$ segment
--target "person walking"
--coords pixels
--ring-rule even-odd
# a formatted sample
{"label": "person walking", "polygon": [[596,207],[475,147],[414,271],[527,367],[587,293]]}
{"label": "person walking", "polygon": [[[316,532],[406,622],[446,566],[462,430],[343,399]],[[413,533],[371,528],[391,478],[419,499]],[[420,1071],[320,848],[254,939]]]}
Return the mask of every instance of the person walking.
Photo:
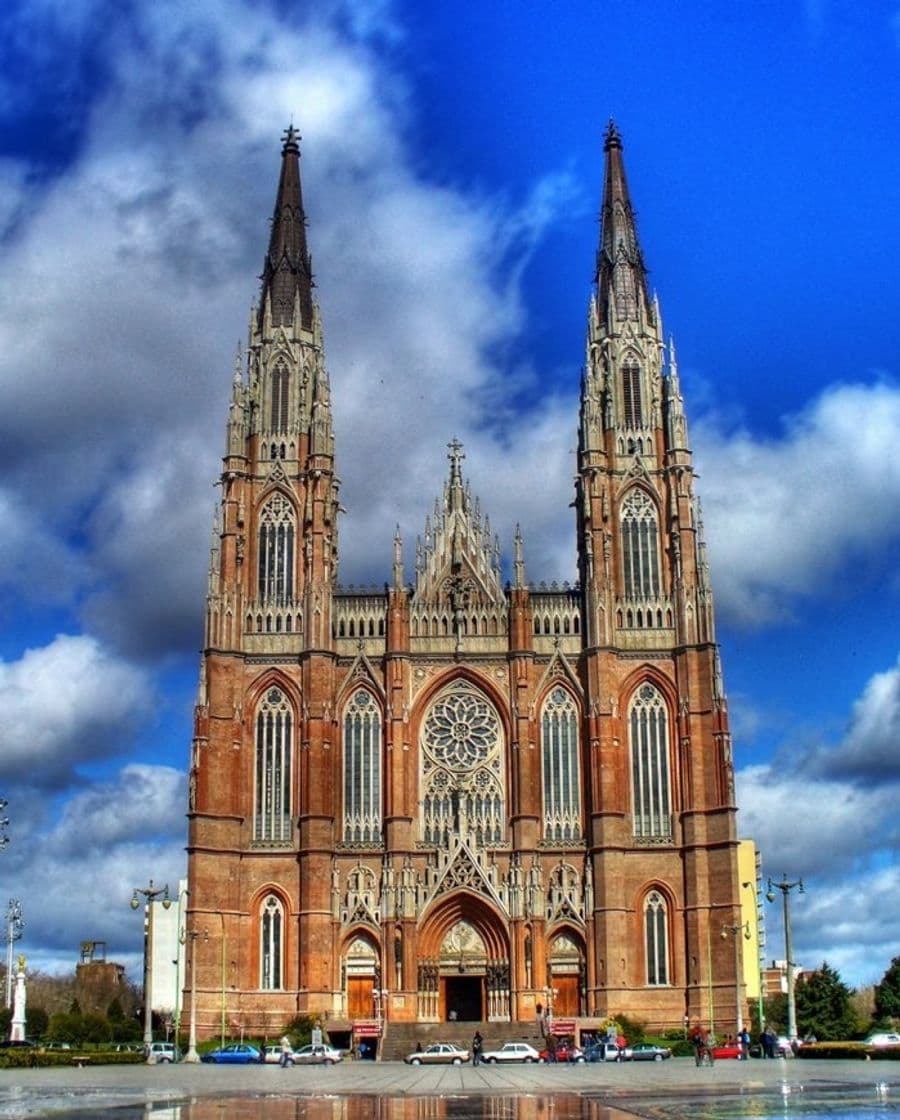
{"label": "person walking", "polygon": [[477,1029],[472,1040],[472,1056],[473,1066],[481,1065],[481,1057],[483,1049],[483,1037]]}
{"label": "person walking", "polygon": [[291,1040],[288,1035],[283,1035],[280,1041],[281,1053],[279,1064],[281,1068],[285,1068],[289,1065],[293,1065],[293,1050]]}

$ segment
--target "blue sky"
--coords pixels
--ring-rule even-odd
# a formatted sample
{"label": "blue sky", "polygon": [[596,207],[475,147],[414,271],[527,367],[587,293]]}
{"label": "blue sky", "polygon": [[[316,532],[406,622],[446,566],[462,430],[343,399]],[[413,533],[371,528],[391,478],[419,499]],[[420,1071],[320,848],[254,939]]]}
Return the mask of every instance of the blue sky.
{"label": "blue sky", "polygon": [[[574,579],[572,488],[578,387],[602,179],[602,136],[608,117],[618,121],[649,277],[677,346],[704,511],[735,740],[741,831],[761,843],[766,873],[806,877],[808,892],[795,908],[796,957],[806,967],[828,958],[853,985],[876,981],[900,948],[896,810],[900,772],[897,545],[900,534],[898,239],[900,3],[528,3],[173,3],[9,2],[0,14],[0,696],[0,794],[9,798],[11,844],[0,858],[0,898],[19,897],[28,923],[24,948],[37,967],[70,969],[82,939],[106,939],[111,957],[135,964],[141,925],[127,907],[133,887],[183,874],[185,778],[210,526],[236,344],[243,338],[265,248],[284,126],[293,119],[302,134],[304,187],[332,384],[345,516],[341,530],[342,582],[384,582],[396,522],[410,548],[444,480],[446,440],[456,434],[466,443],[466,470],[509,555],[515,524],[522,523],[529,579]],[[769,916],[770,956],[783,956],[778,907]]]}

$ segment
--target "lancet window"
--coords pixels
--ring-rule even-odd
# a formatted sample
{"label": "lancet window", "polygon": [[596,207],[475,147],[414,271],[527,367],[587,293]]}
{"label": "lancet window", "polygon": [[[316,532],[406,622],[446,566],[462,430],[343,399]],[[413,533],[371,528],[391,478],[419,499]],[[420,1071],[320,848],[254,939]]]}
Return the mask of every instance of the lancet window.
{"label": "lancet window", "polygon": [[291,841],[291,789],[293,722],[291,706],[281,689],[273,687],[269,689],[259,707],[256,723],[254,824],[254,842],[281,845]]}
{"label": "lancet window", "polygon": [[283,944],[284,922],[283,908],[279,899],[274,895],[270,895],[265,899],[260,918],[260,988],[264,990],[279,990],[283,988]]}
{"label": "lancet window", "polygon": [[421,734],[422,790],[421,827],[423,842],[436,846],[448,846],[456,836],[462,836],[478,848],[501,844],[505,836],[505,787],[502,758],[502,735],[500,721],[494,708],[481,693],[465,683],[457,683],[439,696],[425,718]]}
{"label": "lancet window", "polygon": [[621,516],[625,595],[629,598],[652,598],[658,596],[660,587],[658,548],[658,528],[656,508],[646,491],[639,487],[635,487],[630,490],[623,503]]}
{"label": "lancet window", "polygon": [[563,841],[581,838],[578,716],[574,700],[565,688],[555,687],[543,705],[541,726],[543,783],[544,836],[548,840]]}
{"label": "lancet window", "polygon": [[259,520],[258,573],[258,598],[261,603],[269,605],[287,605],[293,601],[294,562],[294,544],[295,538],[294,515],[291,505],[282,494],[274,494],[262,509]]}
{"label": "lancet window", "polygon": [[622,367],[622,382],[623,416],[625,427],[629,429],[637,429],[643,426],[642,394],[641,385],[641,369],[635,360],[627,360]]}
{"label": "lancet window", "polygon": [[667,985],[669,983],[668,916],[665,900],[658,891],[651,891],[645,900],[644,915],[646,968],[646,983],[651,986]]}
{"label": "lancet window", "polygon": [[286,366],[283,362],[279,362],[271,376],[271,398],[270,427],[272,432],[286,432],[288,428],[289,408],[289,375]]}
{"label": "lancet window", "polygon": [[646,683],[639,687],[631,705],[629,719],[632,783],[633,824],[635,837],[653,839],[669,839],[672,832],[670,776],[667,709],[663,697],[653,685]]}
{"label": "lancet window", "polygon": [[381,758],[381,713],[373,696],[366,689],[360,689],[352,695],[345,711],[343,747],[344,751],[344,794],[343,837],[345,843],[362,844],[380,843],[382,823]]}

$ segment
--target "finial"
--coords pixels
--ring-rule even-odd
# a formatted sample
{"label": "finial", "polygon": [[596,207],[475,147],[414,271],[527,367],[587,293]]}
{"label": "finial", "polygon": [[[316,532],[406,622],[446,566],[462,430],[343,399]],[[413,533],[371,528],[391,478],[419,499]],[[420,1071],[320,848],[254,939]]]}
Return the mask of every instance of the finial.
{"label": "finial", "polygon": [[242,384],[242,351],[240,339],[238,340],[236,348],[234,368],[234,374],[233,381],[235,386]]}
{"label": "finial", "polygon": [[282,137],[283,144],[282,155],[291,151],[299,154],[299,142],[302,137],[291,122]]}
{"label": "finial", "polygon": [[613,148],[622,149],[622,140],[614,121],[611,116],[608,123],[604,143],[604,151],[607,152]]}
{"label": "finial", "polygon": [[525,586],[525,571],[523,545],[524,544],[520,526],[517,522],[514,540],[514,575],[516,588],[520,589]]}
{"label": "finial", "polygon": [[461,482],[461,460],[465,458],[462,444],[455,436],[452,441],[447,445],[450,452],[448,456],[451,462],[451,483],[455,482],[457,483]]}

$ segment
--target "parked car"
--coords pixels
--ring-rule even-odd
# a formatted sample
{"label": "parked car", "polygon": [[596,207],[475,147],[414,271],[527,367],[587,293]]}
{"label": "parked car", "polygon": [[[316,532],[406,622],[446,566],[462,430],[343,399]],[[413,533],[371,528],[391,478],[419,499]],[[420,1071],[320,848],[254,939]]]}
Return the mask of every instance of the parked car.
{"label": "parked car", "polygon": [[776,1054],[786,1058],[791,1058],[795,1056],[795,1047],[800,1043],[793,1044],[787,1036],[777,1036],[775,1046]]}
{"label": "parked car", "polygon": [[[561,1042],[556,1045],[553,1060],[560,1063],[574,1062],[583,1063],[585,1060],[583,1050],[571,1043]],[[551,1053],[548,1047],[540,1051],[539,1058],[540,1062],[547,1062],[551,1061]]]}
{"label": "parked car", "polygon": [[205,1053],[201,1057],[201,1061],[205,1063],[226,1064],[248,1064],[262,1062],[262,1052],[256,1047],[249,1044],[233,1043]]}
{"label": "parked car", "polygon": [[624,1050],[619,1048],[615,1042],[602,1041],[591,1043],[584,1051],[584,1061],[591,1062],[610,1061],[614,1062],[624,1060]]}
{"label": "parked car", "polygon": [[163,1042],[153,1042],[145,1045],[145,1054],[149,1064],[171,1063],[177,1061],[179,1056],[173,1043]]}
{"label": "parked car", "polygon": [[489,1064],[518,1062],[525,1063],[532,1063],[540,1061],[540,1053],[530,1044],[519,1042],[507,1042],[497,1050],[483,1052],[482,1061]]}
{"label": "parked car", "polygon": [[[262,1047],[262,1057],[261,1059],[264,1064],[280,1064],[282,1056],[282,1048],[280,1044],[268,1044]],[[293,1061],[293,1057],[291,1055],[291,1065]]]}
{"label": "parked car", "polygon": [[322,1044],[308,1044],[294,1051],[292,1057],[293,1062],[297,1064],[316,1064],[333,1065],[343,1060],[342,1052]]}
{"label": "parked car", "polygon": [[718,1044],[712,1048],[712,1057],[716,1060],[730,1059],[741,1060],[743,1055],[740,1043],[733,1041],[729,1041]]}
{"label": "parked car", "polygon": [[672,1052],[670,1048],[649,1043],[640,1043],[626,1048],[623,1056],[624,1060],[643,1061],[661,1061],[672,1057]]}
{"label": "parked car", "polygon": [[888,1032],[880,1032],[869,1035],[864,1041],[865,1045],[876,1047],[882,1047],[900,1045],[900,1033]]}
{"label": "parked car", "polygon": [[448,1064],[459,1065],[469,1061],[470,1055],[469,1051],[450,1043],[432,1043],[420,1051],[413,1052],[403,1059],[407,1064],[414,1065]]}

